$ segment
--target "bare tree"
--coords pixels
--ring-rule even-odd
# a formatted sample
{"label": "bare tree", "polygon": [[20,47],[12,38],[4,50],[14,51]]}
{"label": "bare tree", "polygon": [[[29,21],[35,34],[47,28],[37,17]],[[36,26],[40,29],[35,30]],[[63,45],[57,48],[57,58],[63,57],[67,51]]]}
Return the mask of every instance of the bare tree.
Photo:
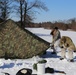
{"label": "bare tree", "polygon": [[10,7],[11,1],[9,0],[0,0],[0,17],[4,20],[5,20],[9,17],[11,6]]}
{"label": "bare tree", "polygon": [[[39,0],[33,0],[31,3],[30,0],[14,0],[19,4],[19,8],[20,12],[19,11],[21,20],[21,26],[24,27],[25,27],[26,22],[28,22],[32,21],[35,17],[34,18],[35,13],[39,12],[34,10],[41,9],[47,11],[48,9],[44,3]],[[24,21],[24,25],[23,23]]]}
{"label": "bare tree", "polygon": [[21,24],[23,28],[23,16],[22,18],[23,14],[23,8],[24,0],[19,0],[20,4],[20,12]]}

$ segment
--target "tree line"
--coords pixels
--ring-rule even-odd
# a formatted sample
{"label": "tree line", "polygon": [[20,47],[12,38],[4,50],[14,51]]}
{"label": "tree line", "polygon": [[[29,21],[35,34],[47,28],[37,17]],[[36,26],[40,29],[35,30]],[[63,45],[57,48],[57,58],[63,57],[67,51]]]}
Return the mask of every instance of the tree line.
{"label": "tree line", "polygon": [[48,9],[45,4],[46,3],[44,3],[40,0],[32,0],[34,1],[28,0],[0,0],[0,21],[3,22],[1,21],[6,21],[10,16],[11,14],[15,14],[15,12],[18,16],[19,15],[20,20],[20,24],[22,28],[24,28],[26,24],[27,23],[32,22],[34,20],[36,12],[37,14],[38,12],[38,10],[36,9],[47,11]]}
{"label": "tree line", "polygon": [[28,27],[42,27],[47,29],[51,29],[55,27],[57,27],[62,30],[69,30],[67,29],[75,30],[76,32],[76,19],[74,18],[72,19],[70,19],[65,22],[66,21],[60,21],[62,22],[57,21],[53,22],[48,22],[36,23],[29,23],[25,26]]}

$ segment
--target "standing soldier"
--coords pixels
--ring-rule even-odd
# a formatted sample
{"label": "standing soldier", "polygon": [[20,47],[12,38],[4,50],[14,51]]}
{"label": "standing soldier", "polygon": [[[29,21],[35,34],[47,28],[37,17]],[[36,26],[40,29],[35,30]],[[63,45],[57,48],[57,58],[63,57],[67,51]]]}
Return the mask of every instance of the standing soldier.
{"label": "standing soldier", "polygon": [[53,50],[52,54],[56,54],[56,49],[58,45],[59,47],[59,44],[61,36],[60,31],[59,32],[58,27],[55,27],[51,32],[50,34],[52,35],[52,43],[50,45]]}

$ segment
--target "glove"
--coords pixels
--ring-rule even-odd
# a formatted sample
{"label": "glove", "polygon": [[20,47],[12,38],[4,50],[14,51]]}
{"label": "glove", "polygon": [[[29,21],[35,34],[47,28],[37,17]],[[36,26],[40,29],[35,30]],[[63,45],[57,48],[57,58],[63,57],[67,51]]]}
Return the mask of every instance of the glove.
{"label": "glove", "polygon": [[54,45],[53,43],[50,43],[50,47]]}
{"label": "glove", "polygon": [[51,49],[55,48],[54,47],[54,45],[55,44],[51,43],[50,44]]}

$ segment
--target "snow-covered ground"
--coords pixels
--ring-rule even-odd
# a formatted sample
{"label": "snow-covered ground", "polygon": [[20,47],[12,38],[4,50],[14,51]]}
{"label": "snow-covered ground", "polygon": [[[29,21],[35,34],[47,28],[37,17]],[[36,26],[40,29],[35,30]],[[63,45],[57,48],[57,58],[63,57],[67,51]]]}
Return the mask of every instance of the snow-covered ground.
{"label": "snow-covered ground", "polygon": [[[4,75],[3,74],[2,72],[6,72],[10,74],[11,75],[16,75],[16,74],[18,71],[19,70],[23,68],[27,68],[32,69],[33,72],[31,73],[36,74],[37,72],[37,71],[33,69],[33,64],[42,59],[43,59],[47,60],[47,64],[46,62],[45,67],[50,67],[56,69],[54,70],[63,71],[67,74],[65,75],[76,75],[76,53],[74,53],[74,62],[70,62],[66,60],[68,60],[68,56],[67,55],[67,59],[61,60],[59,60],[60,56],[61,51],[60,53],[60,48],[57,48],[57,55],[52,55],[51,52],[52,50],[50,48],[47,50],[47,54],[41,57],[41,58],[37,56],[34,56],[31,58],[23,60],[24,59],[18,60],[20,59],[9,60],[11,59],[6,60],[4,59],[0,59],[0,75]],[[27,29],[35,34],[41,38],[42,38],[47,41],[50,42],[51,42],[52,38],[50,34],[51,30],[42,28],[27,28]],[[67,36],[71,37],[75,45],[76,45],[76,32],[72,31],[64,31],[60,30],[61,34],[61,36]],[[46,75],[63,75],[65,74],[55,73],[53,74],[43,74]]]}

